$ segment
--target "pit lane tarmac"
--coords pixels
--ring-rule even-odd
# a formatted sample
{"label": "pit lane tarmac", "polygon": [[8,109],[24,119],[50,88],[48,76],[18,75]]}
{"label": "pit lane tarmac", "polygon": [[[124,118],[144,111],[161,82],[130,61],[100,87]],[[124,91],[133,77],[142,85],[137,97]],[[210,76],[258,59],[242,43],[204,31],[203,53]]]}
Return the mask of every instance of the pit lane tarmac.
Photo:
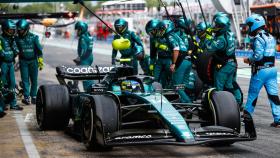
{"label": "pit lane tarmac", "polygon": [[[40,131],[37,125],[34,105],[24,106],[24,111],[20,112],[7,111],[8,114],[0,120],[0,157],[6,158],[9,157],[13,158],[38,157],[56,158],[65,157],[77,158],[88,157],[107,158],[114,157],[121,158],[154,157],[158,158],[193,157],[250,157],[254,158],[259,157],[279,157],[280,151],[280,129],[271,128],[269,125],[272,120],[271,111],[267,96],[263,88],[260,94],[254,116],[258,137],[256,141],[250,142],[239,142],[227,147],[219,147],[197,146],[189,147],[167,146],[139,146],[115,147],[113,151],[105,152],[87,152],[84,145],[73,137],[67,134],[63,131]],[[76,57],[75,51],[68,49],[59,47],[49,46],[46,45],[44,51],[47,65],[44,70],[40,72],[40,84],[50,84],[57,83],[55,76],[55,65],[72,64],[72,60]],[[95,64],[100,64],[109,63],[111,59],[107,54],[95,53]],[[249,81],[246,77],[239,77],[238,81],[244,93],[245,100],[246,100]],[[239,66],[246,66],[241,63],[239,59]]]}

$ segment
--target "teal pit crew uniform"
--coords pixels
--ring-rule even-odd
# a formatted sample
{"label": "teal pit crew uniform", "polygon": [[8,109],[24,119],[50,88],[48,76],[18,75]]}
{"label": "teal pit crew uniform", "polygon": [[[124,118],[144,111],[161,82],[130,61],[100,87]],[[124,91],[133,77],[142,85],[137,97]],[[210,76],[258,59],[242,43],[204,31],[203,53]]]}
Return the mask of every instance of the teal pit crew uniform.
{"label": "teal pit crew uniform", "polygon": [[[191,25],[191,23],[192,23],[190,19],[186,19],[187,21],[182,17],[181,17],[176,20],[176,24],[177,28],[175,29],[175,33],[182,39],[186,46],[188,46],[189,50],[192,49],[190,52],[194,52],[194,46],[192,46],[190,47],[192,41],[191,36],[186,33],[191,31],[188,29],[192,26],[188,27],[187,25]],[[185,78],[184,83],[186,86],[185,91],[191,99],[192,101],[195,100],[195,94],[194,94],[196,90],[195,91],[196,86],[195,88],[196,77],[194,71],[196,70],[192,69],[191,69],[190,73],[186,79]]]}
{"label": "teal pit crew uniform", "polygon": [[[94,59],[92,51],[93,51],[93,38],[88,31],[88,25],[84,22],[78,21],[75,25],[75,30],[77,30],[77,33],[79,37],[78,46],[78,59],[77,65],[87,66],[91,66],[93,62]],[[93,81],[91,80],[85,80],[87,81],[83,81],[83,87],[86,92],[92,91],[91,90],[91,86],[93,83]]]}
{"label": "teal pit crew uniform", "polygon": [[14,37],[16,29],[16,26],[14,22],[10,20],[6,20],[2,25],[2,29],[3,33],[0,37],[0,45],[1,43],[0,50],[0,60],[1,74],[3,85],[9,89],[12,93],[14,97],[13,98],[10,103],[10,109],[13,110],[22,110],[23,108],[17,105],[15,90],[16,83],[15,79],[14,68],[14,59],[16,56],[18,52]]}
{"label": "teal pit crew uniform", "polygon": [[157,31],[156,30],[157,24],[161,21],[157,19],[152,19],[146,24],[145,29],[147,33],[150,37],[150,65],[149,69],[154,72],[153,73],[154,78],[155,76],[155,81],[159,82],[161,83],[163,88],[168,88],[171,80],[171,77],[170,66],[172,62],[171,57],[171,53],[167,51],[167,45],[163,43],[162,45],[159,40],[156,36]]}
{"label": "teal pit crew uniform", "polygon": [[138,60],[142,70],[143,70],[145,76],[146,75],[152,75],[152,73],[149,67],[150,65],[150,56],[146,54],[145,53],[143,47],[139,45],[138,46],[136,42],[135,44],[135,55]]}
{"label": "teal pit crew uniform", "polygon": [[235,36],[230,30],[230,19],[226,16],[219,16],[214,19],[214,24],[215,24],[214,28],[215,36],[211,39],[206,39],[206,47],[207,51],[212,52],[215,54],[213,56],[215,65],[214,80],[214,87],[216,87],[218,91],[227,90],[233,93],[236,99],[236,101],[240,104],[241,100],[241,96],[240,91],[235,91],[233,85],[234,77],[237,70],[237,64],[235,54]]}
{"label": "teal pit crew uniform", "polygon": [[[128,22],[123,19],[117,19],[114,24],[115,30],[116,30],[118,34],[114,36],[114,40],[116,39],[125,38],[123,39],[128,39],[130,42],[131,43],[130,48],[123,50],[117,50],[113,49],[112,52],[112,64],[115,65],[117,53],[120,52],[121,56],[123,59],[127,58],[131,59],[131,62],[127,64],[133,67],[133,72],[136,76],[138,73],[138,63],[137,59],[141,61],[139,62],[144,62],[139,65],[143,65],[144,72],[147,71],[145,67],[145,63],[147,66],[148,62],[149,61],[145,61],[145,55],[143,50],[143,54],[137,54],[139,53],[139,48],[137,47],[142,47],[140,49],[144,50],[142,42],[140,38],[132,31],[128,30]],[[146,59],[148,59],[147,56]]]}
{"label": "teal pit crew uniform", "polygon": [[[31,101],[34,105],[36,102],[37,87],[38,81],[38,69],[42,70],[42,68],[38,62],[42,62],[43,58],[42,47],[39,41],[39,37],[33,33],[29,32],[29,23],[24,19],[17,21],[18,37],[17,36],[16,41],[19,51],[19,58],[20,68],[21,78],[23,86],[23,90],[24,98],[22,101],[23,103],[28,104],[30,103],[30,96],[32,97]],[[31,87],[30,85],[31,82]]]}
{"label": "teal pit crew uniform", "polygon": [[154,76],[156,81],[161,83],[163,88],[170,88],[171,84],[172,76],[170,70],[170,66],[172,62],[171,57],[172,59],[172,55],[168,48],[167,41],[165,38],[156,38],[156,28],[160,21],[156,19],[152,19],[154,20],[149,21],[146,26],[146,31],[150,36],[150,53],[152,66],[154,69]]}
{"label": "teal pit crew uniform", "polygon": [[[188,49],[188,45],[174,32],[174,25],[172,21],[168,20],[164,20],[157,25],[157,34],[158,40],[160,45],[164,48],[163,46],[167,46],[165,51],[170,53],[172,62],[170,66],[170,70],[173,71],[172,76],[172,81],[173,85],[182,85],[186,86],[185,83],[186,80],[189,76],[191,69],[192,65],[190,59],[190,58],[187,54]],[[184,90],[180,89],[178,91],[182,103],[186,103],[191,102],[191,101],[190,97],[186,94]],[[177,54],[179,56],[176,58]]]}

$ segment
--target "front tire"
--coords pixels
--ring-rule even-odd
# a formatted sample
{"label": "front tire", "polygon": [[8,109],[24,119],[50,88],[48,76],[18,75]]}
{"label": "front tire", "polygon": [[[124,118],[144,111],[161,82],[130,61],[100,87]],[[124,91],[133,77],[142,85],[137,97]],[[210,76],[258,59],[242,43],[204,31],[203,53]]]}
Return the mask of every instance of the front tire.
{"label": "front tire", "polygon": [[236,100],[232,94],[232,93],[225,91],[214,91],[212,94],[211,99],[213,103],[215,111],[216,117],[216,124],[220,126],[227,127],[232,129],[239,133],[240,131],[241,122],[240,121],[240,113],[238,105],[236,101]]}
{"label": "front tire", "polygon": [[[206,124],[202,124],[202,126],[220,126],[229,128],[234,130],[235,132],[240,133],[240,128],[241,124],[240,119],[240,113],[238,105],[234,97],[231,92],[223,91],[209,90],[206,94],[210,97],[204,98],[208,101],[205,101],[206,105],[205,111],[202,113],[201,118],[205,120],[211,122]],[[215,146],[228,146],[234,143],[234,141],[230,142],[221,142],[211,143],[208,145]]]}
{"label": "front tire", "polygon": [[83,105],[82,126],[82,138],[85,145],[88,150],[93,151],[105,151],[112,150],[112,147],[106,146],[104,138],[105,139],[107,135],[108,134],[112,133],[118,130],[119,126],[119,110],[117,105],[114,99],[109,95],[93,95],[91,100],[92,101]]}

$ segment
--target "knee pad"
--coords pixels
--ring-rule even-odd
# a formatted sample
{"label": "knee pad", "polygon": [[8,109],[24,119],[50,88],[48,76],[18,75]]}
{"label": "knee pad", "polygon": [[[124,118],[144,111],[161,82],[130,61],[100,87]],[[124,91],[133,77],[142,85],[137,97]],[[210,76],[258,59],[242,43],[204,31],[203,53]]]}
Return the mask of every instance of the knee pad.
{"label": "knee pad", "polygon": [[268,97],[274,104],[279,105],[280,105],[280,101],[278,96],[276,95],[272,95],[268,94]]}
{"label": "knee pad", "polygon": [[255,107],[257,102],[258,96],[252,103],[253,107]]}

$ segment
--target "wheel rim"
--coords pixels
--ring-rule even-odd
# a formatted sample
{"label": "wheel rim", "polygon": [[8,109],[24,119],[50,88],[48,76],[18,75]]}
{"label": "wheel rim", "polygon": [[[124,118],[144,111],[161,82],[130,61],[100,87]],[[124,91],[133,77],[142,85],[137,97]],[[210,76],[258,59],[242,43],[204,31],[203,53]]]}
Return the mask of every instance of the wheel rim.
{"label": "wheel rim", "polygon": [[86,143],[90,141],[92,139],[93,131],[93,111],[91,107],[86,106],[86,108],[84,110],[83,128],[83,134],[85,138]]}

